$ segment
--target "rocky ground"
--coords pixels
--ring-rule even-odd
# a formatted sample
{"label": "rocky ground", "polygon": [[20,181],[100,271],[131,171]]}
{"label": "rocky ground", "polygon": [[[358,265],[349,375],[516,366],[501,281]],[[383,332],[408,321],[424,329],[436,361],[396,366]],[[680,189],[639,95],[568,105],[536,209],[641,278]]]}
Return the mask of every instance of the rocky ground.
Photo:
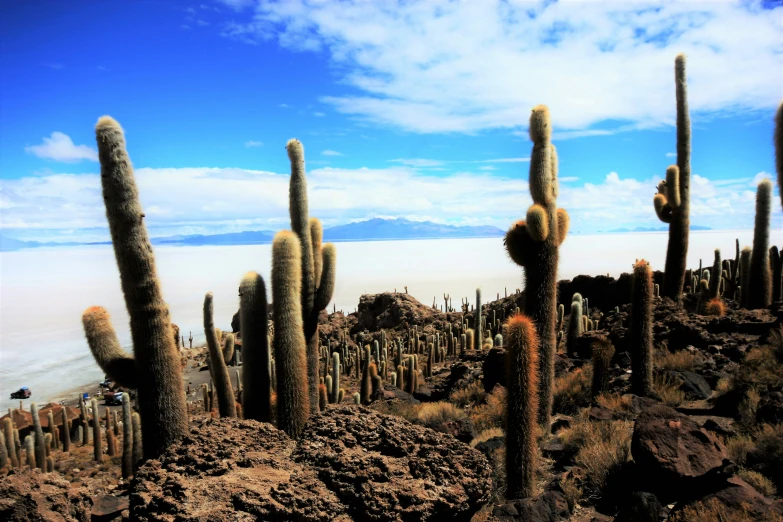
{"label": "rocky ground", "polygon": [[[369,407],[354,405],[351,394],[359,389],[355,376],[341,377],[346,399],[310,420],[301,438],[292,440],[269,424],[237,419],[217,419],[216,413],[205,413],[198,387],[208,380],[203,349],[185,356],[186,383],[193,387],[190,434],[159,459],[146,462],[130,482],[120,479],[119,456],[92,461],[92,447],[75,445],[68,454],[53,449],[55,472],[46,474],[23,467],[9,471],[0,482],[0,519],[5,520],[309,520],[640,521],[783,521],[783,412],[783,303],[748,312],[727,299],[724,317],[697,315],[695,295],[686,295],[682,306],[658,297],[654,303],[655,372],[651,397],[631,395],[628,336],[630,288],[627,279],[581,277],[559,284],[560,300],[567,305],[576,290],[589,299],[589,315],[599,327],[582,335],[574,346],[560,345],[556,360],[554,415],[550,433],[540,433],[536,496],[528,499],[505,499],[504,470],[505,351],[502,346],[446,358],[411,396],[387,382]],[[379,340],[383,329],[388,340],[403,337],[413,325],[422,336],[445,332],[447,324],[458,325],[462,312],[443,313],[401,292],[362,296],[355,314],[322,314],[320,332],[322,344],[341,342],[345,335],[350,348]],[[592,351],[605,338],[615,347],[605,391],[592,398]],[[487,303],[485,312],[501,319],[522,304],[522,295],[514,294]],[[558,328],[568,331],[568,313]]]}

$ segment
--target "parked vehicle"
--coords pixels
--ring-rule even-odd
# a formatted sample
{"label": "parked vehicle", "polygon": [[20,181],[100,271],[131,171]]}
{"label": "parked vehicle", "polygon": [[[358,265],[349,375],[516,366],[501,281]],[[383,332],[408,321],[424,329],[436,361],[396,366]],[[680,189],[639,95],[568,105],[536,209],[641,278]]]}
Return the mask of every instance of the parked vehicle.
{"label": "parked vehicle", "polygon": [[10,398],[13,399],[26,399],[31,397],[31,392],[28,387],[24,386],[16,391],[11,393]]}
{"label": "parked vehicle", "polygon": [[104,395],[105,405],[121,405],[123,400],[123,392],[117,392],[107,391]]}

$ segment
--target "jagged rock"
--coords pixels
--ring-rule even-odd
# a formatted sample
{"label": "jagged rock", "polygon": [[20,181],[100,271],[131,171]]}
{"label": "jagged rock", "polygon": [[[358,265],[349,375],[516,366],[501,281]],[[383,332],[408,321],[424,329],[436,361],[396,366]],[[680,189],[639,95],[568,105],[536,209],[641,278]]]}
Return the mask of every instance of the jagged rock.
{"label": "jagged rock", "polygon": [[113,495],[104,494],[96,496],[92,500],[93,504],[91,512],[91,522],[100,522],[113,520],[121,516],[122,511],[129,509],[129,499],[126,497],[117,497]]}
{"label": "jagged rock", "polygon": [[689,371],[671,371],[667,373],[680,383],[679,389],[685,393],[686,400],[700,400],[707,399],[711,396],[712,391],[706,380],[699,374]]}
{"label": "jagged rock", "polygon": [[312,419],[306,426],[294,455],[295,461],[317,471],[319,477],[342,502],[348,514],[357,520],[401,521],[406,520],[468,520],[489,500],[491,488],[491,468],[481,453],[449,437],[429,429],[411,424],[399,418],[381,415],[362,407],[342,407],[332,409]]}
{"label": "jagged rock", "polygon": [[18,468],[0,479],[0,520],[11,522],[42,522],[46,521],[85,522],[90,520],[91,502],[89,492],[83,488],[73,487],[57,473],[41,473],[38,469]]}
{"label": "jagged rock", "polygon": [[566,500],[563,494],[557,491],[547,491],[539,497],[520,500],[510,501],[494,507],[492,515],[488,520],[492,522],[510,522],[514,521],[535,522],[555,522],[568,520],[571,514]]}
{"label": "jagged rock", "polygon": [[372,331],[383,329],[393,329],[403,326],[424,325],[438,319],[444,319],[447,315],[421,303],[409,294],[388,292],[379,294],[366,294],[361,296],[356,314],[357,321],[352,330],[352,334],[366,329]]}
{"label": "jagged rock", "polygon": [[767,520],[770,514],[783,515],[783,500],[772,500],[762,495],[738,476],[732,476],[726,480],[723,487],[702,497],[695,501],[681,503],[674,508],[673,512],[679,511],[689,505],[694,507],[699,504],[703,504],[715,499],[728,508],[747,511],[747,515],[754,520]]}
{"label": "jagged rock", "polygon": [[650,484],[652,492],[661,492],[680,493],[703,486],[721,472],[726,463],[727,455],[725,447],[714,435],[702,428],[688,416],[681,414],[666,406],[656,405],[642,411],[636,420],[633,433],[631,448],[633,458],[639,470],[639,474]]}
{"label": "jagged rock", "polygon": [[647,492],[642,492],[638,491],[632,493],[628,499],[627,504],[623,507],[618,515],[615,519],[615,522],[659,522],[664,509],[654,494]]}

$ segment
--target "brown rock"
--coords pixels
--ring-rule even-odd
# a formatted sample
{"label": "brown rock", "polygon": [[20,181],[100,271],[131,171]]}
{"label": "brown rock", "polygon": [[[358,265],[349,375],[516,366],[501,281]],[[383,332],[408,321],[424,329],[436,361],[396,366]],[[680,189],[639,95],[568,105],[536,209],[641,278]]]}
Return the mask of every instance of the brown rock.
{"label": "brown rock", "polygon": [[122,511],[129,509],[129,499],[126,497],[117,497],[113,495],[104,494],[96,496],[92,500],[93,504],[91,512],[91,522],[109,521],[121,516]]}
{"label": "brown rock", "polygon": [[91,501],[86,489],[73,487],[58,474],[52,473],[43,474],[39,470],[17,469],[0,479],[0,520],[11,522],[32,522],[45,521],[86,522],[90,520],[90,511]]}
{"label": "brown rock", "polygon": [[631,448],[633,458],[639,469],[639,473],[658,489],[672,491],[681,488],[694,488],[697,481],[721,470],[727,457],[726,449],[716,437],[685,415],[681,414],[666,406],[656,405],[642,411],[635,422]]}
{"label": "brown rock", "polygon": [[772,514],[783,515],[783,500],[774,501],[762,495],[738,476],[733,476],[727,479],[724,487],[713,493],[707,495],[694,502],[678,506],[673,510],[678,511],[688,505],[692,506],[709,502],[711,499],[715,499],[730,509],[745,510],[755,520],[764,520],[766,516]]}

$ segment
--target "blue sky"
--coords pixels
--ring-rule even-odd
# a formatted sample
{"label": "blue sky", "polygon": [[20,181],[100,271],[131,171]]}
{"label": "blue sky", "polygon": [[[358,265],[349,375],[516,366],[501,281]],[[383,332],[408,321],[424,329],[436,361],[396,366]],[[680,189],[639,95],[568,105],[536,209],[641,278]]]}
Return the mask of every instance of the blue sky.
{"label": "blue sky", "polygon": [[[693,131],[692,223],[717,228],[752,228],[754,188],[760,177],[774,177],[773,115],[783,95],[783,7],[777,2],[499,2],[364,2],[227,0],[196,2],[172,1],[38,1],[2,3],[0,13],[0,235],[29,240],[92,240],[108,238],[100,191],[93,128],[99,116],[109,113],[123,125],[152,235],[276,229],[288,226],[286,140],[295,136],[304,142],[309,178],[311,212],[328,226],[373,217],[401,217],[457,224],[489,224],[503,228],[523,216],[530,200],[526,185],[531,144],[526,131],[530,108],[541,102],[550,106],[560,161],[561,206],[570,211],[574,232],[660,226],[651,204],[655,186],[675,157],[673,61],[677,52],[686,52]],[[782,226],[780,209],[775,205],[775,227]]]}

